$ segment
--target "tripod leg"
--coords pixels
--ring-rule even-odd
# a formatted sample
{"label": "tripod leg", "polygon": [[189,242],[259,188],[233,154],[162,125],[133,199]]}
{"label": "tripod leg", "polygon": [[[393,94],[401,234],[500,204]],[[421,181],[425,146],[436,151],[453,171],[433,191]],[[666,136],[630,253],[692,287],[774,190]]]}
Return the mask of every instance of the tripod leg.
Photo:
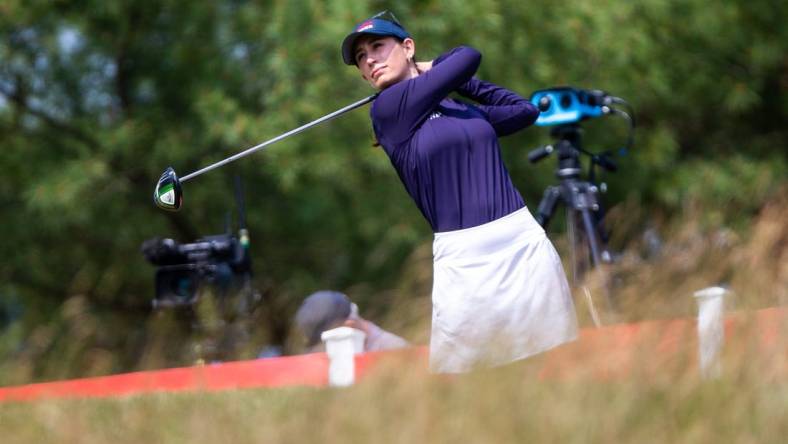
{"label": "tripod leg", "polygon": [[580,229],[577,223],[577,211],[570,207],[567,207],[566,214],[566,223],[572,278],[573,287],[579,285],[582,281],[584,272],[587,268],[585,262],[585,258],[583,258],[580,235]]}
{"label": "tripod leg", "polygon": [[[607,306],[607,312],[612,315],[613,307],[608,271],[604,266],[601,253],[602,249],[595,224],[588,208],[584,208],[580,210],[583,221],[583,229],[585,238],[591,253],[592,266],[594,275],[593,277],[597,282],[598,291],[604,295],[604,300]],[[586,295],[590,304],[594,304],[590,301],[591,297],[590,293]],[[598,314],[595,319],[595,324],[598,320]],[[592,308],[592,316],[595,309]]]}
{"label": "tripod leg", "polygon": [[550,186],[545,191],[539,204],[535,218],[539,225],[546,228],[555,210],[559,197],[560,199],[561,193],[560,188],[556,186]]}
{"label": "tripod leg", "polygon": [[587,208],[584,208],[580,210],[581,212],[586,237],[591,253],[593,266],[597,266],[601,264],[601,257],[599,243],[595,226],[593,222],[592,217]]}

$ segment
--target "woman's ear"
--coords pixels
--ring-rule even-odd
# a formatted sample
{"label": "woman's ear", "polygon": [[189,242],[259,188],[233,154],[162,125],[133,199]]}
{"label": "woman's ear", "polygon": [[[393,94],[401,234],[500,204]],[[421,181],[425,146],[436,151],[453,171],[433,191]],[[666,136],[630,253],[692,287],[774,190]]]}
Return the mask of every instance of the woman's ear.
{"label": "woman's ear", "polygon": [[408,60],[408,61],[412,61],[413,58],[415,54],[415,41],[411,38],[407,38],[403,40],[402,44],[405,51],[405,54]]}

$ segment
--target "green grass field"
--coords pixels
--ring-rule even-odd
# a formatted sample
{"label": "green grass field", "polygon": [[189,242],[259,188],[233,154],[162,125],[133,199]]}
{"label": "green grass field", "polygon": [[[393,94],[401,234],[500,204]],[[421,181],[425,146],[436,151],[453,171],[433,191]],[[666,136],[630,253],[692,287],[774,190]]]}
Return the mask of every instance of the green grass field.
{"label": "green grass field", "polygon": [[607,382],[579,379],[568,381],[538,380],[533,364],[525,363],[455,378],[428,376],[418,369],[397,367],[382,371],[349,389],[298,388],[220,392],[144,395],[118,399],[61,400],[0,404],[0,424],[4,443],[161,443],[364,443],[377,442],[416,443],[420,442],[455,443],[557,442],[568,443],[655,442],[666,443],[782,443],[788,434],[788,382],[759,379],[759,372],[741,362],[738,368],[728,361],[722,378],[705,382],[694,375],[674,374],[648,380],[636,378]]}
{"label": "green grass field", "polygon": [[505,367],[454,377],[428,375],[423,360],[412,362],[396,361],[386,362],[353,387],[344,389],[314,388],[247,389],[216,392],[164,393],[109,399],[63,399],[0,403],[0,428],[3,432],[2,443],[305,443],[399,442],[474,443],[538,442],[782,443],[788,434],[788,332],[783,325],[776,343],[768,348],[775,353],[763,353],[760,334],[745,323],[736,329],[736,338],[726,339],[720,379],[702,380],[691,361],[696,357],[695,343],[688,343],[668,361],[645,350],[632,351],[638,358],[630,370],[613,378],[600,379],[597,373],[583,367],[583,361],[571,361],[575,368],[559,377],[540,377],[547,357],[537,357]]}

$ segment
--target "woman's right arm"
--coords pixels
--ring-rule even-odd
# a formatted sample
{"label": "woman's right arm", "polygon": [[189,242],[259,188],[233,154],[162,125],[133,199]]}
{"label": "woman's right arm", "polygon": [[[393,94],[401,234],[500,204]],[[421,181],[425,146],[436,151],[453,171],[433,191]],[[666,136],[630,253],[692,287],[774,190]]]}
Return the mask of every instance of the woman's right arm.
{"label": "woman's right arm", "polygon": [[481,54],[475,49],[468,47],[458,47],[442,55],[433,61],[430,68],[425,70],[427,61],[416,64],[423,72],[418,76],[409,80],[400,82],[384,90],[375,101],[371,111],[373,120],[386,138],[393,143],[399,143],[409,138],[422,122],[428,118],[438,104],[450,93],[472,78],[481,63]]}
{"label": "woman's right arm", "polygon": [[499,136],[509,135],[532,124],[539,117],[539,111],[532,103],[514,92],[489,82],[473,78],[456,91],[461,95],[474,100],[479,103],[478,107],[486,113],[487,117]]}

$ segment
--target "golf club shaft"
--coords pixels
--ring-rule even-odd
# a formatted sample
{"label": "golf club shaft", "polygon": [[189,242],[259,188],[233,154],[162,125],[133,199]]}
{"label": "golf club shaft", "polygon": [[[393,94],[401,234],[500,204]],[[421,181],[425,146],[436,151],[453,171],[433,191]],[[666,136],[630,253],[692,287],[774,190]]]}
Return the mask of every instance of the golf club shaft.
{"label": "golf club shaft", "polygon": [[293,135],[297,134],[307,129],[326,121],[330,120],[356,108],[364,105],[374,100],[378,96],[375,94],[347,106],[318,119],[257,145],[247,149],[232,156],[184,176],[179,179],[181,183],[209,171],[246,156],[262,149],[267,146]]}

